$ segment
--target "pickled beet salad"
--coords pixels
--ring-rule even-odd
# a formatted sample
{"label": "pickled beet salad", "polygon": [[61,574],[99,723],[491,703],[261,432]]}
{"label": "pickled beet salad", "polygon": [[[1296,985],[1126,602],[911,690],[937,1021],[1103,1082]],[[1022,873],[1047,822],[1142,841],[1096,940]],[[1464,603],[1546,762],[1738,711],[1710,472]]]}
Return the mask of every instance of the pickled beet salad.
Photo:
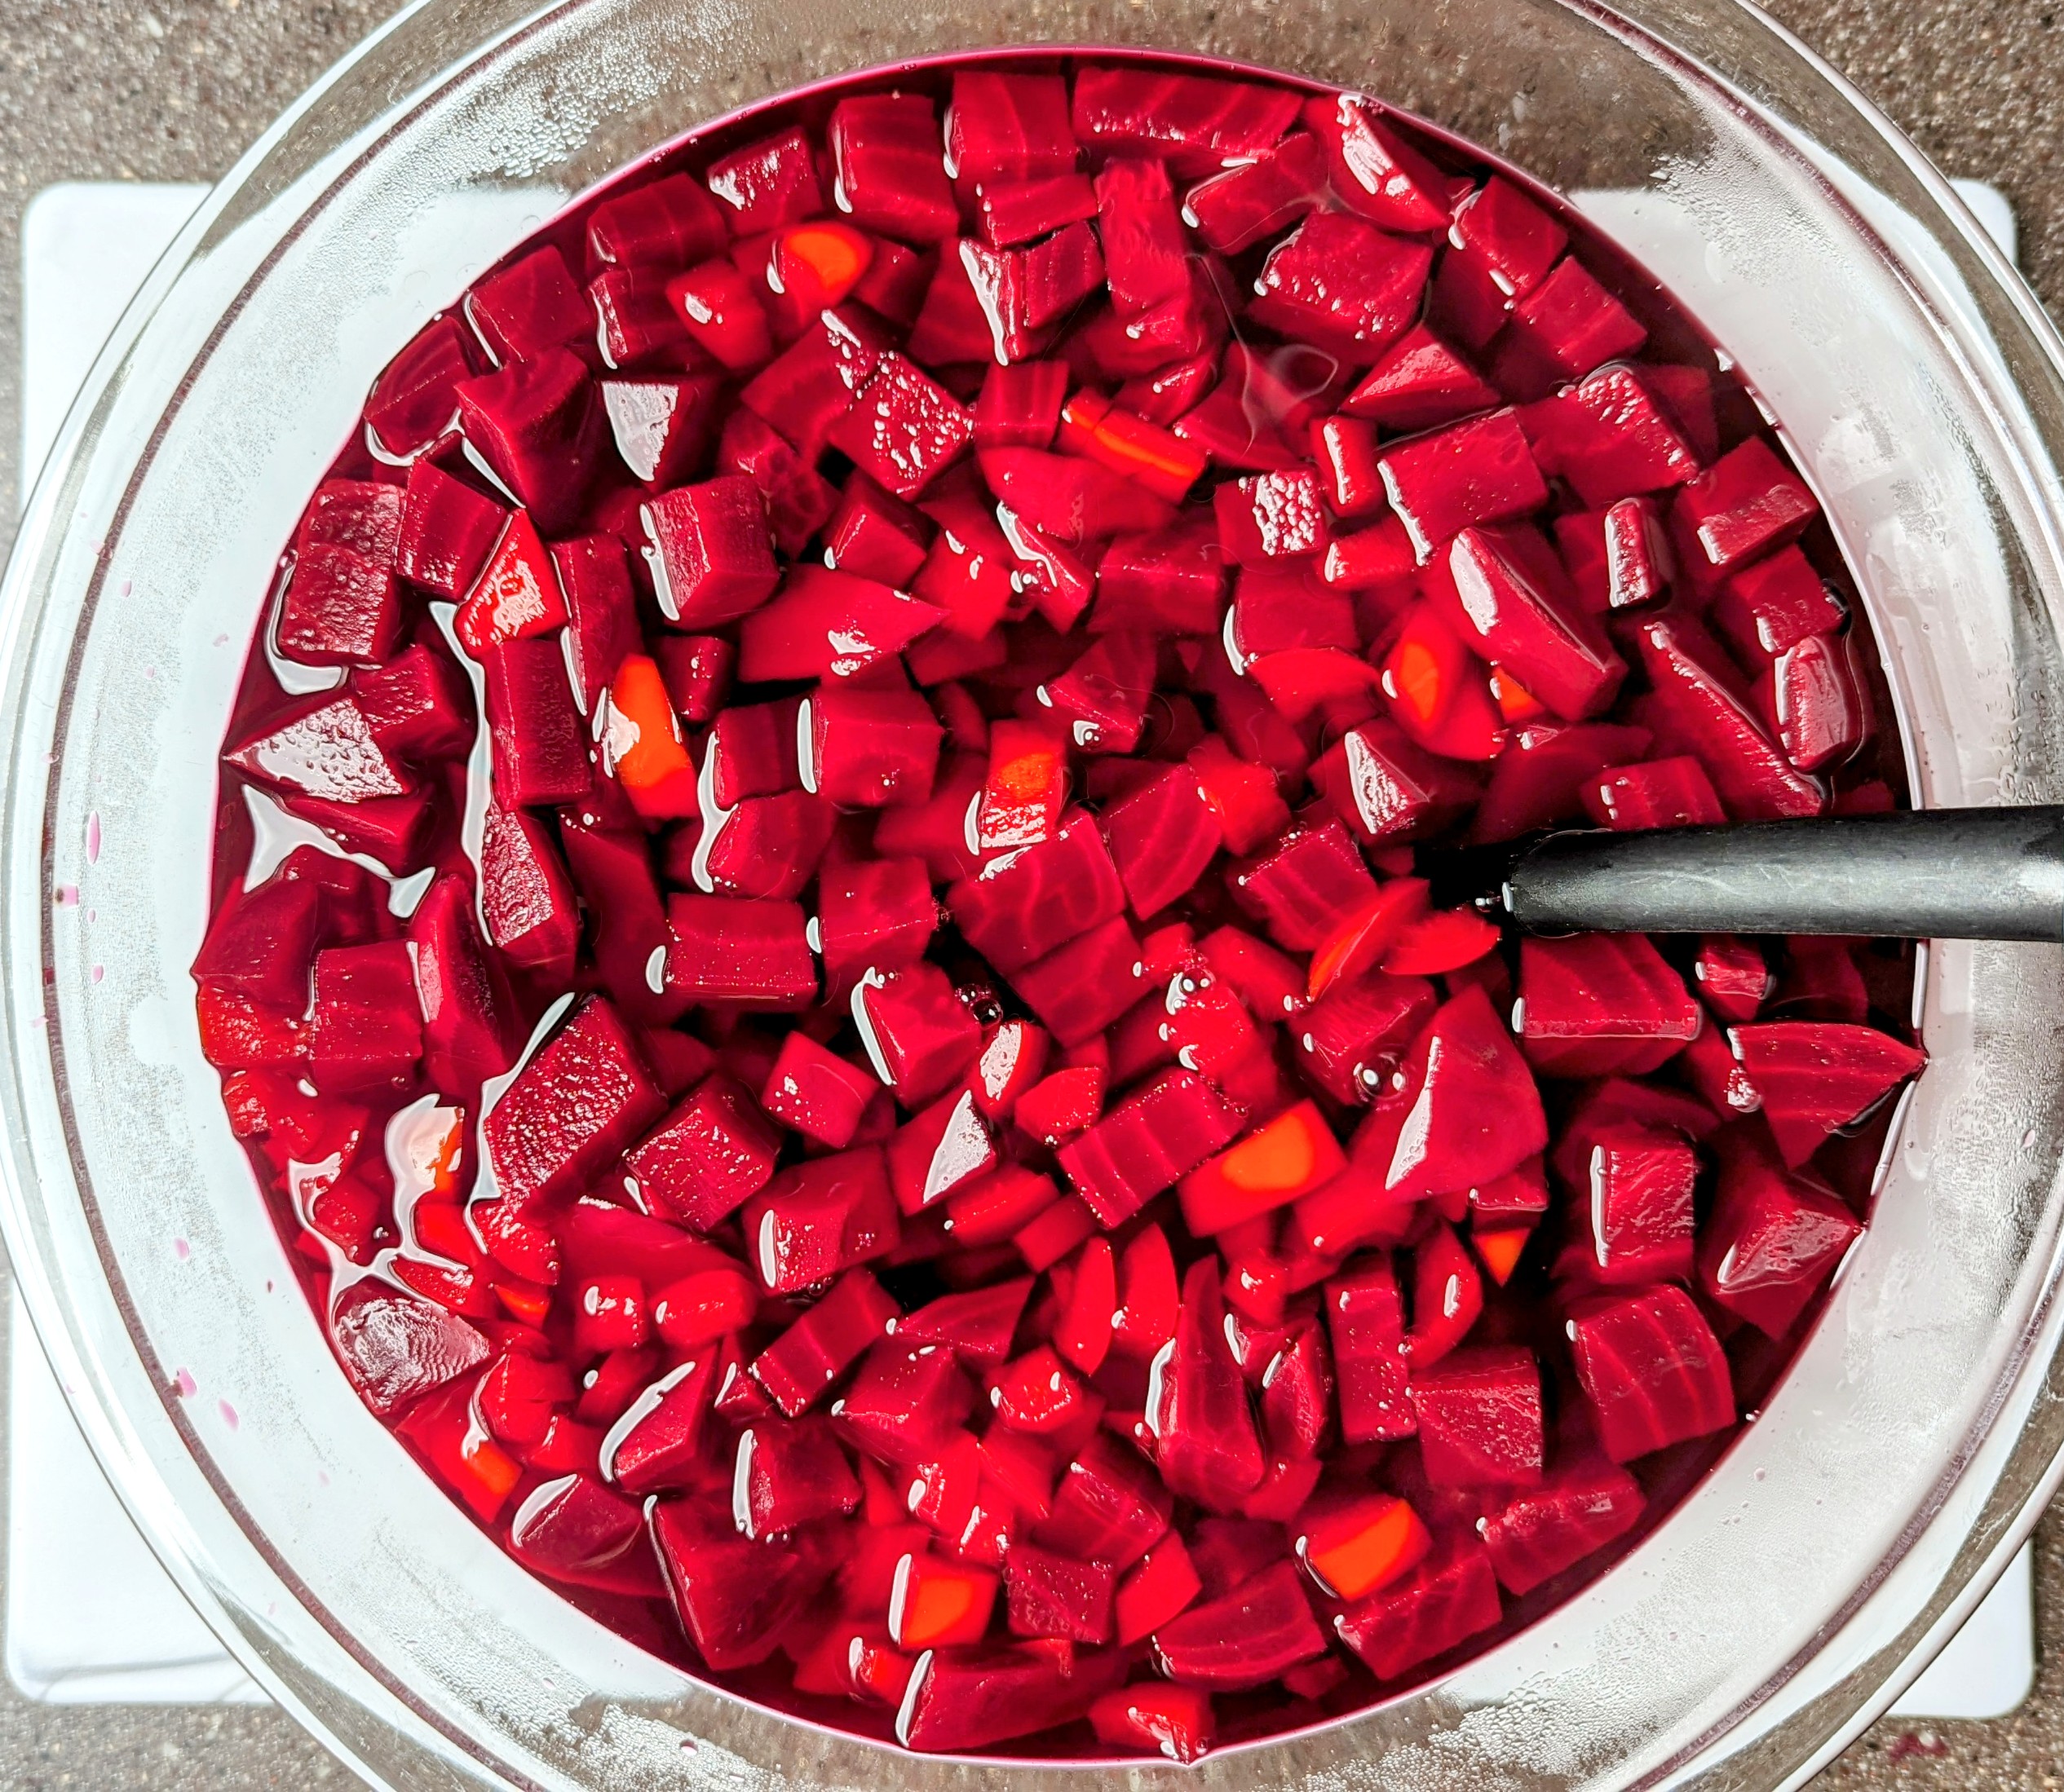
{"label": "pickled beet salad", "polygon": [[1475,911],[1432,907],[1414,850],[1574,822],[1629,829],[1890,806],[1903,789],[1879,673],[1818,508],[1730,366],[1641,270],[1523,179],[1359,96],[1183,62],[984,58],[851,82],[759,108],[626,174],[491,271],[389,365],[293,536],[224,749],[214,921],[196,968],[202,1039],[341,1364],[375,1415],[518,1562],[630,1639],[747,1697],[917,1750],[1197,1754],[1368,1706],[1508,1635],[1602,1572],[1697,1480],[1774,1384],[1860,1225],[1898,1086],[1915,1074],[1910,956],[1889,942],[1505,938]]}

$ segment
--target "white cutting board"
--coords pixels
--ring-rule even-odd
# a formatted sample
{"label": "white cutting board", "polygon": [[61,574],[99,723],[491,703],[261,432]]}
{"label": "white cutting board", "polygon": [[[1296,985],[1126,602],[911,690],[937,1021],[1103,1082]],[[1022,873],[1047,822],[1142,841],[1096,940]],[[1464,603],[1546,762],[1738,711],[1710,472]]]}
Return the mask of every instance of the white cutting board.
{"label": "white cutting board", "polygon": [[[108,1486],[70,1415],[16,1295],[12,1300],[8,1405],[8,1494],[4,1656],[8,1678],[28,1697],[58,1704],[262,1702],[265,1696],[217,1642],[157,1562]],[[91,362],[133,292],[207,190],[200,186],[82,182],[47,188],[33,198],[23,218],[23,500]],[[1894,1710],[1899,1715],[1941,1719],[2001,1716],[2020,1705],[2032,1685],[2035,1669],[2031,1552],[2025,1547],[1968,1624]],[[1977,183],[1956,183],[1967,203],[2010,255],[2015,249],[2014,219],[2003,195]]]}

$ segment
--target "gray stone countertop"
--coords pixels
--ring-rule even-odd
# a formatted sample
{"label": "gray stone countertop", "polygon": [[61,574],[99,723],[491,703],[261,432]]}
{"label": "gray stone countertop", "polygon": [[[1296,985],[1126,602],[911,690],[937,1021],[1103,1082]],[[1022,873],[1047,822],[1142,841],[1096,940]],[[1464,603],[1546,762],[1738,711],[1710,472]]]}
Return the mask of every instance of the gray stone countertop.
{"label": "gray stone countertop", "polygon": [[[64,179],[212,180],[323,69],[394,9],[391,0],[0,0],[0,488],[11,518],[18,426],[19,227],[24,205],[39,188]],[[2053,310],[2064,300],[2064,0],[1769,0],[1768,10],[1845,73],[1952,174],[1986,179],[2005,190],[2019,216],[2024,265]],[[347,1785],[351,1777],[282,1715],[268,1710],[45,1707],[24,1702],[0,1684],[0,1786],[22,1792],[77,1787],[83,1792],[233,1792]],[[2038,1531],[2037,1600],[2043,1662],[2036,1692],[2016,1715],[1988,1724],[1881,1724],[1815,1783],[1833,1792],[2054,1789],[2064,1784],[2064,1516],[2054,1508]]]}

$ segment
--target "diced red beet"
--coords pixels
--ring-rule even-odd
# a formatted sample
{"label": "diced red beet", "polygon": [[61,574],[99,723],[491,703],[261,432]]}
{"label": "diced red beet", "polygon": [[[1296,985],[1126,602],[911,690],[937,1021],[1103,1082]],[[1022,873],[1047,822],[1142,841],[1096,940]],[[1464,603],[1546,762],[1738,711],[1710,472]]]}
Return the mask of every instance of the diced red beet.
{"label": "diced red beet", "polygon": [[1674,1287],[1661,1286],[1582,1301],[1569,1309],[1568,1325],[1572,1357],[1604,1450],[1615,1462],[1624,1463],[1674,1443],[1708,1434],[1733,1422],[1735,1409],[1727,1362],[1708,1324],[1687,1295]]}
{"label": "diced red beet", "polygon": [[1238,1116],[1200,1076],[1177,1070],[1163,1075],[1136,1093],[1059,1154],[1059,1163],[1077,1194],[1106,1227],[1116,1225],[1232,1138],[1239,1126]]}
{"label": "diced red beet", "polygon": [[923,864],[916,859],[889,858],[828,870],[819,881],[819,931],[828,982],[841,986],[870,964],[886,971],[917,960],[938,924],[939,910]]}
{"label": "diced red beet", "polygon": [[564,533],[577,521],[599,461],[607,423],[586,364],[564,347],[550,347],[499,371],[461,382],[454,388],[466,439],[546,535]]}
{"label": "diced red beet", "polygon": [[1787,1165],[1802,1164],[1832,1132],[1862,1118],[1898,1084],[1919,1072],[1927,1061],[1923,1051],[1867,1026],[1820,1022],[1763,1022],[1734,1028],[1728,1035],[1735,1057],[1757,1094]]}
{"label": "diced red beet", "polygon": [[1167,1677],[1183,1684],[1231,1688],[1262,1685],[1293,1666],[1322,1655],[1327,1648],[1295,1567],[1286,1560],[1209,1603],[1195,1605],[1156,1631],[1153,1640],[1156,1663]]}
{"label": "diced red beet", "polygon": [[1096,819],[1079,811],[1064,819],[1058,833],[1049,841],[988,860],[979,876],[953,885],[946,898],[955,921],[970,943],[1006,977],[1120,915],[1125,907],[1125,887]]}
{"label": "diced red beet", "polygon": [[944,731],[923,697],[913,692],[821,687],[807,702],[810,759],[804,769],[804,787],[840,807],[874,807],[921,803],[931,790]]}
{"label": "diced red beet", "polygon": [[1708,583],[1730,574],[1767,552],[1794,540],[1819,513],[1811,493],[1761,436],[1752,436],[1683,488],[1673,506],[1672,519],[1686,563],[1695,576]]}
{"label": "diced red beet", "polygon": [[768,1293],[794,1294],[893,1249],[899,1235],[898,1219],[880,1149],[868,1145],[807,1162],[783,1172],[748,1203],[741,1217],[757,1273]]}
{"label": "diced red beet", "polygon": [[1833,635],[1842,625],[1845,613],[1804,553],[1788,545],[1732,575],[1714,596],[1709,613],[1745,664],[1754,665],[1777,658],[1813,636]]}
{"label": "diced red beet", "polygon": [[1378,970],[1336,982],[1296,1022],[1299,1047],[1309,1059],[1309,1071],[1336,1100],[1364,1104],[1374,1098],[1383,1080],[1434,1010],[1432,987],[1421,978],[1393,977]]}
{"label": "diced red beet", "polygon": [[400,1410],[411,1401],[485,1364],[491,1351],[486,1340],[473,1326],[426,1300],[389,1289],[375,1280],[356,1282],[340,1296],[328,1321],[332,1343],[352,1382],[376,1414],[384,1416]]}
{"label": "diced red beet", "polygon": [[1639,935],[1580,934],[1565,938],[1522,941],[1518,1031],[1529,1059],[1547,1074],[1571,1077],[1646,1073],[1666,1061],[1701,1030],[1700,1010],[1680,978],[1645,938]]}
{"label": "diced red beet", "polygon": [[974,420],[970,413],[902,355],[885,355],[846,412],[828,430],[828,440],[895,495],[907,499],[916,496],[965,448],[974,435]]}
{"label": "diced red beet", "polygon": [[1533,1485],[1540,1479],[1545,1459],[1540,1366],[1531,1351],[1518,1346],[1487,1346],[1452,1353],[1435,1368],[1415,1371],[1409,1392],[1418,1419],[1417,1435],[1426,1478],[1437,1487]]}
{"label": "diced red beet", "polygon": [[1620,830],[1717,824],[1728,818],[1699,761],[1688,756],[1675,756],[1645,763],[1606,769],[1584,783],[1579,792],[1587,813],[1600,825]]}
{"label": "diced red beet", "polygon": [[1393,508],[1404,523],[1422,565],[1448,540],[1465,528],[1502,521],[1536,510],[1547,500],[1547,488],[1523,433],[1509,408],[1462,424],[1390,446],[1377,461]]}
{"label": "diced red beet", "polygon": [[1240,1372],[1227,1348],[1217,1264],[1209,1256],[1192,1265],[1184,1278],[1180,1318],[1175,1337],[1156,1359],[1156,1380],[1150,1393],[1147,1421],[1157,1438],[1156,1465],[1171,1490],[1217,1512],[1231,1512],[1260,1482],[1266,1464]]}
{"label": "diced red beet", "polygon": [[1252,475],[1218,487],[1213,498],[1220,542],[1227,558],[1242,565],[1263,565],[1279,559],[1294,559],[1324,551],[1331,536],[1318,475],[1308,468]]}
{"label": "diced red beet", "polygon": [[800,128],[791,127],[731,152],[711,164],[705,179],[708,188],[727,213],[727,220],[734,237],[748,236],[816,215],[825,209],[815,160],[807,137]]}
{"label": "diced red beet", "polygon": [[1325,150],[1325,168],[1334,196],[1350,210],[1389,230],[1416,233],[1443,229],[1448,222],[1447,179],[1386,121],[1382,107],[1363,94],[1342,93],[1314,96],[1304,104],[1302,117]]}
{"label": "diced red beet", "polygon": [[647,1210],[707,1233],[767,1182],[773,1174],[780,1138],[746,1092],[729,1078],[718,1074],[705,1080],[624,1158],[625,1184]]}
{"label": "diced red beet", "polygon": [[280,651],[285,657],[308,664],[340,665],[378,663],[389,657],[397,645],[403,620],[400,595],[393,571],[348,547],[317,541],[302,546],[281,600],[275,636]]}
{"label": "diced red beet", "polygon": [[1775,1339],[1788,1333],[1862,1230],[1861,1223],[1830,1189],[1801,1172],[1787,1170],[1758,1150],[1738,1145],[1722,1152],[1717,1198],[1699,1244],[1699,1282],[1709,1298]]}
{"label": "diced red beet", "polygon": [[1641,662],[1653,689],[1650,700],[1655,715],[1699,761],[1733,818],[1744,819],[1807,816],[1820,813],[1825,804],[1824,788],[1810,775],[1796,769],[1765,730],[1749,707],[1681,625],[1660,618],[1641,623],[1634,637]]}
{"label": "diced red beet", "polygon": [[1478,795],[1478,784],[1458,765],[1421,751],[1398,728],[1382,718],[1373,718],[1344,731],[1339,739],[1313,766],[1310,779],[1358,838],[1371,843],[1425,837],[1453,821]]}
{"label": "diced red beet", "polygon": [[889,586],[846,572],[804,563],[787,573],[779,594],[745,618],[739,630],[738,677],[748,682],[851,678],[897,653],[941,620],[939,609]]}
{"label": "diced red beet", "polygon": [[1547,1128],[1531,1078],[1480,986],[1471,985],[1438,1009],[1414,1047],[1404,1070],[1408,1086],[1416,1091],[1382,1178],[1395,1198],[1465,1188],[1496,1178],[1544,1147]]}
{"label": "diced red beet", "polygon": [[1493,369],[1507,390],[1523,396],[1545,394],[1559,381],[1577,379],[1611,360],[1637,351],[1646,340],[1646,329],[1573,256],[1566,256],[1537,286],[1516,302]]}
{"label": "diced red beet", "polygon": [[507,264],[483,279],[469,290],[463,307],[466,316],[498,364],[533,359],[545,350],[578,342],[592,331],[593,319],[558,249],[547,246]]}
{"label": "diced red beet", "polygon": [[1156,651],[1152,638],[1134,631],[1103,635],[1063,673],[1037,687],[1034,699],[1067,722],[1072,744],[1086,753],[1130,753],[1138,746],[1144,728]]}
{"label": "diced red beet", "polygon": [[868,1071],[833,1053],[799,1031],[786,1038],[760,1097],[761,1106],[776,1119],[835,1150],[843,1149],[852,1139],[869,1099],[882,1087]]}
{"label": "diced red beet", "polygon": [[791,1622],[804,1611],[836,1566],[836,1555],[828,1540],[804,1533],[776,1551],[739,1534],[727,1521],[704,1512],[693,1501],[662,1502],[652,1509],[649,1521],[677,1613],[705,1663],[719,1671],[750,1666],[771,1654]]}
{"label": "diced red beet", "polygon": [[833,111],[826,133],[833,161],[835,189],[841,208],[864,226],[914,243],[932,242],[955,233],[959,216],[941,157],[939,129],[930,100],[921,95],[869,95],[842,99]]}
{"label": "diced red beet", "polygon": [[1067,394],[1067,372],[1063,364],[1047,360],[990,367],[972,413],[972,438],[978,452],[1014,446],[1043,450],[1050,446]]}
{"label": "diced red beet", "polygon": [[1393,1679],[1498,1623],[1504,1614],[1492,1559],[1482,1543],[1471,1535],[1445,1538],[1410,1575],[1381,1589],[1337,1616],[1334,1626],[1341,1639],[1380,1680]]}
{"label": "diced red beet", "polygon": [[225,761],[251,777],[276,789],[334,802],[351,804],[411,794],[413,785],[375,739],[365,715],[352,697],[317,699],[262,733],[225,753]]}
{"label": "diced red beet", "polygon": [[1372,365],[1415,320],[1432,263],[1431,251],[1423,245],[1387,236],[1368,223],[1346,214],[1316,212],[1271,251],[1257,277],[1249,315],[1287,336],[1327,349],[1355,365]]}
{"label": "diced red beet", "polygon": [[1318,136],[1295,131],[1255,161],[1226,170],[1191,188],[1184,198],[1184,211],[1210,249],[1229,256],[1284,228],[1319,205],[1326,196],[1325,152]]}
{"label": "diced red beet", "polygon": [[1106,163],[1095,179],[1099,229],[1113,298],[1121,312],[1142,312],[1187,289],[1187,250],[1167,166],[1162,161],[1116,157]]}
{"label": "diced red beet", "polygon": [[1078,150],[1069,116],[1067,82],[1059,75],[969,68],[955,70],[945,130],[946,152],[955,179],[980,184],[1001,178],[1015,179],[1064,173],[1074,168]]}
{"label": "diced red beet", "polygon": [[877,1074],[910,1109],[924,1105],[958,1079],[975,1060],[981,1048],[981,1027],[941,970],[928,963],[864,977],[853,994],[853,1013]]}
{"label": "diced red beet", "polygon": [[1575,603],[1558,555],[1536,529],[1523,525],[1464,528],[1433,561],[1429,581],[1453,597],[1455,607],[1447,614],[1464,640],[1485,660],[1512,670],[1529,691],[1558,714],[1572,721],[1595,714],[1610,704],[1626,671],[1623,660]]}
{"label": "diced red beet", "polygon": [[798,903],[775,899],[736,899],[683,892],[669,895],[665,908],[669,938],[665,962],[666,986],[698,1001],[744,1001],[785,1009],[806,1006],[817,992],[815,967],[808,947],[805,918]]}
{"label": "diced red beet", "polygon": [[311,1044],[312,1078],[324,1095],[339,1096],[403,1086],[412,1078],[422,1045],[422,1017],[409,948],[399,940],[320,950],[313,957]]}
{"label": "diced red beet", "polygon": [[1406,430],[1429,429],[1497,405],[1500,394],[1457,352],[1424,324],[1417,324],[1399,338],[1343,402],[1342,409],[1352,417],[1366,418],[1386,429]]}
{"label": "diced red beet", "polygon": [[1630,1123],[1602,1127],[1590,1135],[1587,1181],[1579,1192],[1589,1194],[1589,1215],[1571,1245],[1572,1254],[1581,1251],[1580,1279],[1608,1286],[1624,1286],[1690,1278],[1694,1242],[1693,1191],[1699,1167],[1692,1149],[1680,1135]]}
{"label": "diced red beet", "polygon": [[917,1114],[888,1139],[885,1150],[891,1187],[899,1208],[907,1215],[915,1215],[970,1185],[995,1167],[997,1160],[993,1135],[975,1107],[971,1092],[951,1090]]}
{"label": "diced red beet", "polygon": [[1409,1436],[1417,1429],[1417,1419],[1409,1396],[1403,1301],[1388,1256],[1377,1256],[1358,1260],[1326,1286],[1325,1308],[1337,1383],[1342,1436],[1350,1444]]}
{"label": "diced red beet", "polygon": [[550,1579],[639,1597],[659,1597],[662,1591],[652,1558],[641,1507],[583,1474],[572,1473],[541,1483],[524,1498],[510,1520],[510,1551],[524,1566]]}
{"label": "diced red beet", "polygon": [[484,815],[480,855],[480,911],[490,942],[515,963],[556,984],[571,974],[580,934],[580,916],[576,893],[549,826],[535,816],[490,804]]}
{"label": "diced red beet", "polygon": [[773,347],[766,307],[744,273],[728,258],[704,262],[670,280],[665,289],[667,298],[681,318],[685,329],[701,348],[734,374],[748,372],[767,362]]}
{"label": "diced red beet", "polygon": [[1113,918],[1011,976],[1013,988],[1063,1046],[1076,1046],[1110,1025],[1139,996],[1142,982],[1139,945],[1124,919]]}
{"label": "diced red beet", "polygon": [[762,1421],[741,1432],[737,1441],[733,1495],[733,1518],[740,1534],[750,1538],[784,1536],[804,1526],[849,1514],[860,1503],[861,1488],[836,1440],[817,1423]]}
{"label": "diced red beet", "polygon": [[375,382],[365,406],[367,444],[379,457],[395,464],[413,461],[453,429],[457,421],[456,385],[475,373],[478,350],[471,333],[457,316],[448,313],[431,320],[389,364]]}
{"label": "diced red beet", "polygon": [[1760,677],[1753,694],[1764,717],[1788,758],[1800,770],[1812,773],[1852,755],[1863,740],[1867,727],[1865,704],[1850,640],[1843,638],[1814,635],[1783,651]]}
{"label": "diced red beet", "polygon": [[1148,1682],[1103,1694],[1089,1709],[1089,1721],[1100,1741],[1116,1746],[1154,1752],[1184,1764],[1193,1763],[1209,1750],[1217,1739],[1216,1722],[1208,1696],[1199,1690]]}
{"label": "diced red beet", "polygon": [[935,1458],[967,1417],[973,1396],[966,1379],[956,1367],[953,1351],[931,1343],[910,1348],[905,1341],[913,1315],[897,1323],[896,1335],[873,1348],[849,1391],[834,1405],[835,1421],[841,1433],[879,1460],[898,1466]]}
{"label": "diced red beet", "polygon": [[1623,1468],[1599,1460],[1559,1469],[1539,1486],[1518,1492],[1484,1516],[1480,1532],[1501,1585],[1514,1595],[1524,1595],[1622,1536],[1639,1521],[1646,1504],[1640,1485]]}
{"label": "diced red beet", "polygon": [[1586,506],[1600,509],[1629,496],[1666,491],[1699,475],[1698,457],[1640,375],[1629,366],[1602,366],[1551,400],[1528,408],[1527,426],[1542,466],[1569,479]]}
{"label": "diced red beet", "polygon": [[1050,1649],[1032,1643],[1009,1648],[927,1651],[921,1657],[897,1716],[895,1736],[906,1747],[918,1752],[955,1753],[968,1751],[1081,1719],[1100,1696],[1121,1683],[1127,1671],[1126,1657],[1115,1649],[1076,1654],[1065,1671]]}
{"label": "diced red beet", "polygon": [[1175,174],[1193,176],[1260,156],[1278,141],[1297,117],[1299,103],[1293,93],[1253,82],[1145,69],[1134,64],[1078,70],[1075,82],[1072,121],[1076,137],[1094,149],[1130,151],[1165,157]]}
{"label": "diced red beet", "polygon": [[487,715],[493,744],[493,786],[497,800],[511,808],[572,801],[587,793],[593,776],[579,720],[573,706],[562,651],[556,641],[533,638],[494,642],[483,653]]}
{"label": "diced red beet", "polygon": [[643,506],[643,525],[650,545],[644,550],[662,612],[669,621],[684,629],[705,629],[745,616],[766,600],[780,580],[768,541],[766,515],[761,496],[751,479],[733,474],[664,493]]}
{"label": "diced red beet", "polygon": [[687,175],[674,174],[641,184],[602,201],[588,217],[587,242],[594,259],[609,265],[690,263],[722,249],[726,233],[723,217],[706,192]]}
{"label": "diced red beet", "polygon": [[1364,905],[1377,891],[1357,849],[1337,821],[1328,820],[1316,827],[1295,828],[1260,855],[1234,865],[1226,881],[1236,903],[1262,920],[1277,942],[1291,951],[1308,951],[1319,945],[1348,913]]}
{"label": "diced red beet", "polygon": [[463,647],[477,660],[484,660],[491,646],[554,633],[565,624],[568,615],[556,568],[528,514],[515,514],[475,585],[458,609],[453,628]]}
{"label": "diced red beet", "polygon": [[719,440],[717,458],[718,470],[747,475],[759,488],[766,505],[767,523],[777,549],[792,558],[797,557],[830,517],[837,504],[837,494],[800,451],[756,413],[741,408],[729,414]]}
{"label": "diced red beet", "polygon": [[613,1007],[603,997],[589,997],[525,1065],[483,1121],[483,1143],[500,1193],[524,1210],[581,1187],[658,1117],[664,1106]]}
{"label": "diced red beet", "polygon": [[1185,766],[1173,767],[1105,812],[1103,825],[1134,913],[1145,920],[1196,884],[1222,843],[1222,833],[1193,772]]}

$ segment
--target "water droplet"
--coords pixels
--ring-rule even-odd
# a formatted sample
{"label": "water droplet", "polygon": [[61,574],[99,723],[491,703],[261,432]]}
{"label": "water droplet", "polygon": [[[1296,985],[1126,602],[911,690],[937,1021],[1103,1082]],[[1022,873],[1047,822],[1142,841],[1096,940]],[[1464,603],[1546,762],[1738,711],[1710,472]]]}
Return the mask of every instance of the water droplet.
{"label": "water droplet", "polygon": [[181,1398],[191,1398],[197,1393],[197,1384],[189,1370],[183,1367],[176,1370],[174,1379],[174,1388]]}
{"label": "water droplet", "polygon": [[176,1256],[182,1261],[188,1260],[191,1255],[191,1247],[188,1241],[182,1236],[173,1240],[173,1247]]}
{"label": "water droplet", "polygon": [[95,985],[103,980],[104,974],[104,965],[95,964],[91,967],[91,979]]}
{"label": "water droplet", "polygon": [[223,1420],[232,1431],[239,1428],[241,1421],[235,1408],[227,1400],[219,1401],[219,1410]]}
{"label": "water droplet", "polygon": [[101,824],[97,811],[90,812],[86,823],[85,836],[86,854],[89,863],[97,863],[100,850],[102,836]]}

